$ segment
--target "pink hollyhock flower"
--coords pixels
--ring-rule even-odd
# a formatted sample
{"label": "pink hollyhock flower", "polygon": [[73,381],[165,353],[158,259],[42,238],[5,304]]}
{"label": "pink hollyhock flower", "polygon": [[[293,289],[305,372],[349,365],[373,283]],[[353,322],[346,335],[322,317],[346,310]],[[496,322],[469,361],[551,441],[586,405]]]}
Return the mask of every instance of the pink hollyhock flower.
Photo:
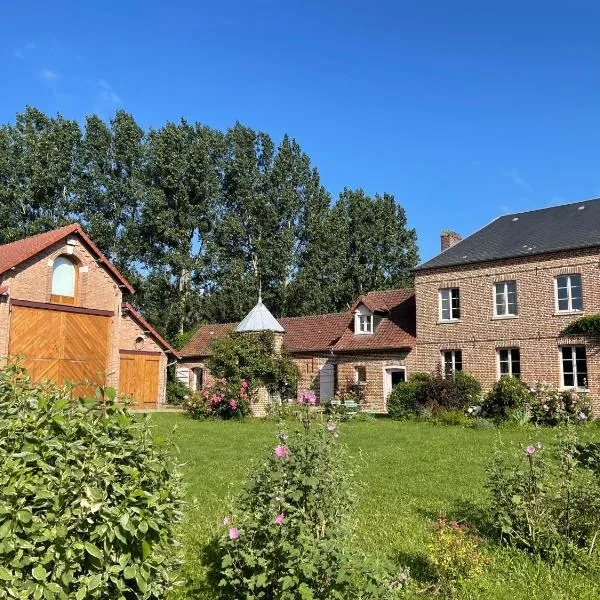
{"label": "pink hollyhock flower", "polygon": [[240,396],[240,397],[244,398],[246,395],[246,390],[243,388],[241,388],[239,392]]}
{"label": "pink hollyhock flower", "polygon": [[274,451],[276,456],[279,458],[285,458],[289,453],[286,447],[282,445],[277,445],[279,446],[276,446]]}
{"label": "pink hollyhock flower", "polygon": [[230,524],[231,522],[228,516],[223,519],[223,525],[226,526]]}
{"label": "pink hollyhock flower", "polygon": [[526,454],[527,454],[530,456],[534,454],[536,450],[536,448],[535,447],[530,445],[525,450]]}
{"label": "pink hollyhock flower", "polygon": [[221,396],[217,395],[218,394],[213,394],[211,402],[214,404],[219,404],[222,400]]}
{"label": "pink hollyhock flower", "polygon": [[234,540],[238,539],[239,535],[239,533],[238,528],[234,527],[231,527],[229,530],[229,539]]}
{"label": "pink hollyhock flower", "polygon": [[334,423],[328,423],[327,426],[327,430],[331,432],[333,432],[336,428],[336,424]]}
{"label": "pink hollyhock flower", "polygon": [[241,383],[241,387],[244,389],[248,388],[248,384],[246,380],[242,380]]}
{"label": "pink hollyhock flower", "polygon": [[237,400],[233,399],[229,401],[229,406],[231,410],[236,410],[238,406]]}
{"label": "pink hollyhock flower", "polygon": [[315,395],[314,392],[310,391],[306,391],[301,394],[299,402],[301,403],[305,403],[312,406],[316,405],[317,400]]}
{"label": "pink hollyhock flower", "polygon": [[206,399],[208,399],[209,395],[209,394],[208,390],[205,390],[202,395]]}
{"label": "pink hollyhock flower", "polygon": [[279,525],[283,524],[285,516],[284,513],[280,513],[275,517],[274,522]]}

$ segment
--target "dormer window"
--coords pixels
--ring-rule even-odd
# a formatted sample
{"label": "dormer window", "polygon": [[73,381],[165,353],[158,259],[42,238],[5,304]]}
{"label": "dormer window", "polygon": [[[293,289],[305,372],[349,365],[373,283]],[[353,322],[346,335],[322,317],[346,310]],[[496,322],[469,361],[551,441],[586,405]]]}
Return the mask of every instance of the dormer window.
{"label": "dormer window", "polygon": [[355,334],[373,334],[373,315],[369,313],[367,314],[363,314],[357,313],[355,321]]}
{"label": "dormer window", "polygon": [[77,289],[77,269],[73,260],[67,256],[61,255],[56,258],[53,263],[52,270],[51,302],[55,303],[70,304],[75,304],[75,300]]}

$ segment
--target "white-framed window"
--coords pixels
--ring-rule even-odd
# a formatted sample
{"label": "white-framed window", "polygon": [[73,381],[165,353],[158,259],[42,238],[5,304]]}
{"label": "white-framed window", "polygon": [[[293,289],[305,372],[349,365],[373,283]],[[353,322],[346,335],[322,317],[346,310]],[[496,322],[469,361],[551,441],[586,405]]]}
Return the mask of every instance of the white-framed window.
{"label": "white-framed window", "polygon": [[367,379],[367,375],[366,366],[356,366],[355,369],[355,382],[358,383],[366,383]]}
{"label": "white-framed window", "polygon": [[506,376],[520,378],[521,373],[520,368],[520,352],[519,348],[502,348],[498,350],[498,367],[499,377]]}
{"label": "white-framed window", "polygon": [[499,282],[494,284],[495,300],[495,316],[517,316],[517,287],[515,281],[506,281],[504,282]]}
{"label": "white-framed window", "polygon": [[52,281],[51,294],[57,296],[74,297],[76,288],[76,267],[73,261],[69,258],[65,256],[59,256],[53,261],[52,272]]}
{"label": "white-framed window", "polygon": [[439,309],[440,313],[439,316],[441,321],[448,321],[460,319],[460,299],[459,288],[444,288],[439,290]]}
{"label": "white-framed window", "polygon": [[578,389],[588,389],[587,359],[586,358],[586,351],[584,346],[560,346],[561,360],[562,387]]}
{"label": "white-framed window", "polygon": [[462,350],[446,350],[442,352],[443,372],[444,377],[451,377],[454,372],[462,370]]}
{"label": "white-framed window", "polygon": [[583,310],[582,295],[582,280],[580,274],[571,274],[569,275],[560,275],[555,278],[556,298],[556,306],[557,312],[574,312]]}
{"label": "white-framed window", "polygon": [[358,314],[356,318],[357,330],[356,332],[360,334],[369,334],[373,333],[373,315],[368,315]]}

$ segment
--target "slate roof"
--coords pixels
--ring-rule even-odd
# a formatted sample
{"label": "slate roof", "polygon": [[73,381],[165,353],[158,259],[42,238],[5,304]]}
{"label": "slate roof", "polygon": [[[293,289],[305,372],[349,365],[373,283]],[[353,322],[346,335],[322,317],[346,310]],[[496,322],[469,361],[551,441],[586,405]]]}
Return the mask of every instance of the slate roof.
{"label": "slate roof", "polygon": [[284,329],[281,325],[259,298],[257,303],[245,317],[236,327],[236,332],[248,332],[271,331],[280,333],[284,333]]}
{"label": "slate roof", "polygon": [[[320,315],[295,317],[281,317],[279,322],[285,330],[283,337],[283,345],[290,352],[299,353],[303,352],[346,351],[361,350],[370,351],[396,349],[406,347],[412,347],[415,343],[415,312],[414,295],[412,290],[394,290],[382,292],[373,292],[361,297],[382,312],[382,318],[374,334],[355,336],[353,332],[353,308],[346,312]],[[237,327],[237,323],[202,325],[188,343],[180,352],[182,357],[207,356],[210,352],[210,344],[212,339],[224,337]]]}
{"label": "slate roof", "polygon": [[419,265],[415,271],[456,266],[473,263],[528,256],[591,247],[600,246],[600,199],[592,199],[563,205],[502,216],[433,258]]}
{"label": "slate roof", "polygon": [[146,332],[157,341],[160,346],[162,346],[165,351],[179,357],[178,352],[155,330],[133,306],[128,303],[124,303],[122,307],[123,311],[129,314],[134,321]]}
{"label": "slate roof", "polygon": [[81,238],[91,251],[121,285],[131,293],[135,292],[133,287],[95,245],[79,224],[75,223],[51,231],[35,235],[6,244],[0,245],[0,274],[2,274],[70,235],[77,234]]}
{"label": "slate roof", "polygon": [[355,335],[353,329],[353,318],[349,320],[340,338],[332,349],[341,352],[388,350],[406,347],[411,349],[416,343],[416,309],[414,292],[409,289],[396,290],[372,292],[359,299],[354,306],[356,306],[362,302],[370,310],[383,313],[382,317],[373,334]]}

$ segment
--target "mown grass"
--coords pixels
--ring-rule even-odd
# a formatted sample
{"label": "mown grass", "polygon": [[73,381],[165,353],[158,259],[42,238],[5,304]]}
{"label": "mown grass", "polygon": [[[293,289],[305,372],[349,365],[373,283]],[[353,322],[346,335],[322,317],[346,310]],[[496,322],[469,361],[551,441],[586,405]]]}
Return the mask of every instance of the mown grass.
{"label": "mown grass", "polygon": [[[485,532],[485,512],[487,504],[485,473],[492,450],[499,437],[505,441],[524,445],[531,440],[551,443],[555,433],[549,429],[531,430],[515,429],[500,430],[447,427],[425,423],[402,423],[384,420],[343,424],[340,439],[349,447],[352,468],[360,485],[355,517],[358,522],[358,543],[366,551],[410,568],[419,590],[425,590],[430,584],[425,548],[431,537],[426,525],[442,511],[452,518],[467,521]],[[214,598],[214,593],[206,580],[203,554],[208,542],[222,527],[222,520],[243,483],[253,460],[259,459],[266,448],[274,445],[278,424],[255,420],[243,422],[197,422],[179,414],[154,414],[151,419],[156,435],[171,437],[178,447],[184,473],[188,502],[186,518],[182,533],[186,563],[183,570],[185,585],[174,597],[202,599]],[[549,565],[522,552],[501,547],[488,536],[486,542],[492,561],[485,574],[465,586],[455,597],[463,599],[490,598],[518,600],[595,599],[600,598],[600,583],[596,578],[572,565]],[[589,427],[583,436],[598,439],[598,427]],[[415,593],[415,597],[423,597],[424,593]]]}

